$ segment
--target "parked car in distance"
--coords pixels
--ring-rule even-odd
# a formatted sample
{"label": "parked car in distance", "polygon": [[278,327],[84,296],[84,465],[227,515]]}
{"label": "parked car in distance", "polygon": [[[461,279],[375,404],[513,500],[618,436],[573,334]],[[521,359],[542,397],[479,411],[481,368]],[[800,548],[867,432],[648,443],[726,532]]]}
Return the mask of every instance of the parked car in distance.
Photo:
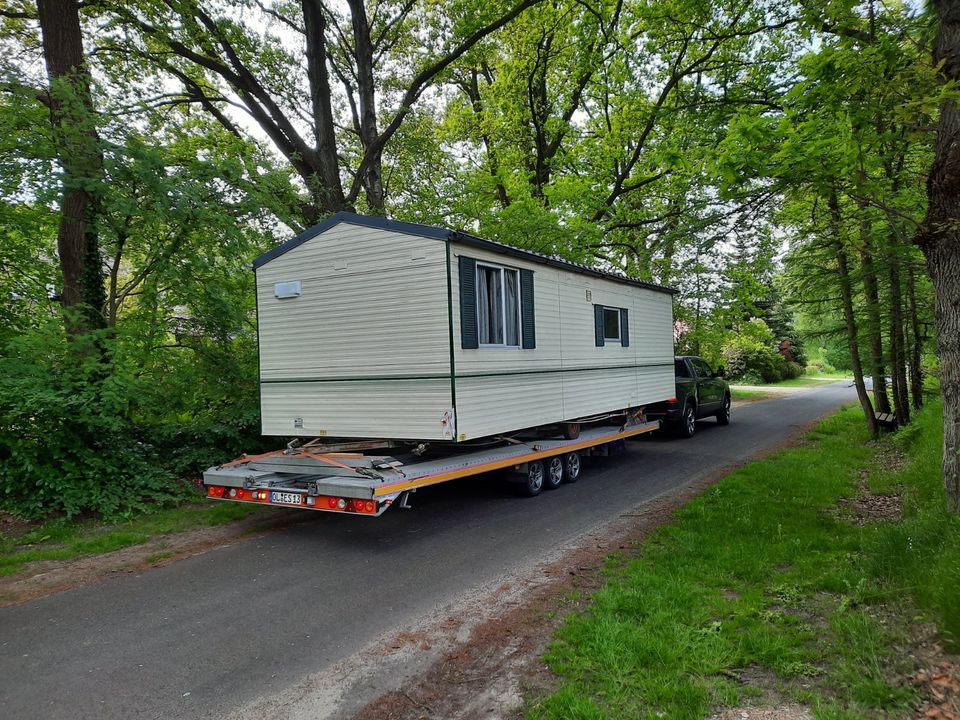
{"label": "parked car in distance", "polygon": [[724,378],[725,372],[722,366],[715,371],[702,358],[695,356],[677,356],[674,361],[675,371],[676,395],[665,403],[649,408],[646,414],[649,420],[658,419],[663,421],[664,428],[679,437],[689,438],[696,433],[696,420],[715,416],[719,425],[729,425],[731,417],[731,395],[728,383]]}

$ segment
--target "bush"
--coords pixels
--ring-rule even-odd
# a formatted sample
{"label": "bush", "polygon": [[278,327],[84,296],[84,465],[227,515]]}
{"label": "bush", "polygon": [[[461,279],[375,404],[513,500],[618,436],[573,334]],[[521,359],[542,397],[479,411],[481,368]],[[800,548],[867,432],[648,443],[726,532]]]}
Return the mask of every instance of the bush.
{"label": "bush", "polygon": [[26,517],[40,517],[55,511],[70,516],[92,512],[110,518],[145,509],[148,505],[173,501],[190,492],[159,464],[153,448],[129,421],[130,398],[137,397],[139,380],[135,370],[114,358],[112,343],[105,333],[93,334],[70,345],[58,330],[49,328],[13,339],[0,358],[0,501],[7,509]]}
{"label": "bush", "polygon": [[804,368],[798,362],[786,362],[784,370],[784,379],[795,379],[801,377],[804,373]]}
{"label": "bush", "polygon": [[762,320],[755,319],[743,325],[739,332],[729,334],[724,343],[722,353],[728,374],[731,379],[745,379],[749,375],[759,378],[764,383],[780,382],[790,371],[787,366],[787,362],[774,347],[774,336]]}

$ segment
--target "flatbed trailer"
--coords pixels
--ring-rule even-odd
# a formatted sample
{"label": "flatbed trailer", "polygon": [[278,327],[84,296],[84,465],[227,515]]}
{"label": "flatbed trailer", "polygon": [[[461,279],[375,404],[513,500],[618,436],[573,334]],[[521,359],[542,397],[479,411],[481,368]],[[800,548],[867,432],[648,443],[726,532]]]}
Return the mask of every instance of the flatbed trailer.
{"label": "flatbed trailer", "polygon": [[[641,419],[617,426],[599,425],[583,427],[574,439],[505,437],[493,439],[484,447],[466,449],[456,446],[445,446],[438,450],[423,446],[396,446],[403,451],[392,455],[350,451],[363,448],[364,442],[331,447],[316,440],[303,444],[293,443],[285,449],[254,456],[242,456],[236,460],[209,469],[202,475],[209,499],[353,514],[376,517],[395,504],[408,508],[409,494],[421,488],[465,477],[501,470],[511,470],[526,495],[532,496],[565,482],[575,482],[580,476],[582,455],[603,453],[610,444],[659,429],[660,422]],[[392,443],[383,442],[379,449],[392,449]]]}

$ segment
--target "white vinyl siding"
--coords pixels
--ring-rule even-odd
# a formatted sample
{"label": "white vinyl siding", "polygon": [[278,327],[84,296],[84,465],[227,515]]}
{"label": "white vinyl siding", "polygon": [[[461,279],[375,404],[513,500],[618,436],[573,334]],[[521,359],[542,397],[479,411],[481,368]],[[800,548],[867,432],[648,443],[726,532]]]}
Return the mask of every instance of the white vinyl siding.
{"label": "white vinyl siding", "polygon": [[[461,349],[459,341],[454,348],[455,358],[458,438],[466,440],[660,401],[674,395],[672,297],[667,294],[470,247],[454,244],[454,254],[474,258],[480,264],[506,264],[535,272],[534,299],[538,346],[519,353],[491,353]],[[630,345],[624,348],[617,339],[604,348],[595,345],[594,303],[629,310]],[[459,305],[454,308],[454,337],[460,338]],[[454,288],[459,286],[456,259],[452,264]]]}
{"label": "white vinyl siding", "polygon": [[[455,403],[451,385],[455,383],[457,439],[468,440],[656,402],[674,394],[672,297],[663,293],[460,243],[450,243],[451,298],[448,293],[446,246],[442,240],[342,222],[261,265],[256,272],[260,346],[262,428],[265,435],[444,440],[444,417]],[[491,324],[479,350],[461,347],[459,254],[477,261],[471,272],[495,268],[500,290],[500,330]],[[628,310],[630,346],[613,341],[606,347],[596,347],[594,304]],[[536,346],[513,352],[522,342],[520,293],[508,293],[510,283],[519,292],[521,271],[534,273],[532,306],[536,330]],[[286,291],[275,297],[277,284],[298,283],[298,293]],[[497,344],[512,351],[487,349]],[[451,354],[456,376],[451,379]]]}
{"label": "white vinyl siding", "polygon": [[[262,427],[265,435],[442,439],[440,433],[442,416],[452,405],[449,375],[449,342],[445,246],[441,241],[345,223],[341,223],[259,267],[257,271]],[[301,295],[280,300],[273,295],[276,283],[300,281]],[[299,419],[304,427],[294,427]]]}

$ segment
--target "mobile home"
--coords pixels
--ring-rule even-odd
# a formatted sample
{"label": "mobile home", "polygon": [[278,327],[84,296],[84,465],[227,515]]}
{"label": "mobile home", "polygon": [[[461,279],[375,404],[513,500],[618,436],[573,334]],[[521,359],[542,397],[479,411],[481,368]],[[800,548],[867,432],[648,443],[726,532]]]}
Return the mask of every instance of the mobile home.
{"label": "mobile home", "polygon": [[593,418],[662,401],[674,395],[672,290],[446,229],[340,212],[254,260],[256,274],[262,425],[264,435],[464,442],[528,428]]}

